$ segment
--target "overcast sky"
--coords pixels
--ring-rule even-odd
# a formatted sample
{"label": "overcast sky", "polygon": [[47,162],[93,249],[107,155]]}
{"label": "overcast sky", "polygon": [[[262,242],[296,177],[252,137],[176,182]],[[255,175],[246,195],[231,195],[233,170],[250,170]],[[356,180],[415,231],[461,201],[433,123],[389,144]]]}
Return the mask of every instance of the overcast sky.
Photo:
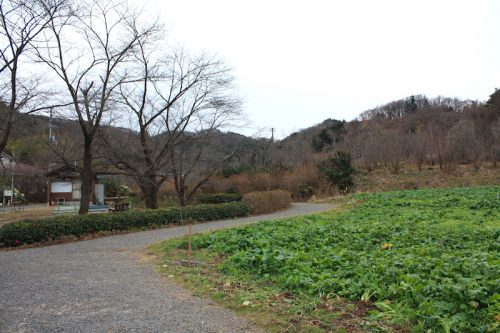
{"label": "overcast sky", "polygon": [[261,135],[270,136],[270,128],[274,127],[279,138],[294,131],[314,125],[328,118],[351,120],[365,110],[387,102],[414,94],[436,95],[484,100],[500,85],[500,1],[490,0],[398,0],[346,0],[342,1],[314,0],[301,1],[285,0],[259,0],[245,1],[223,0],[149,0],[148,8],[158,15],[166,25],[169,37],[194,52],[202,50],[217,55],[234,69],[237,91],[244,101],[244,110],[252,124],[249,134],[257,128],[265,128]]}

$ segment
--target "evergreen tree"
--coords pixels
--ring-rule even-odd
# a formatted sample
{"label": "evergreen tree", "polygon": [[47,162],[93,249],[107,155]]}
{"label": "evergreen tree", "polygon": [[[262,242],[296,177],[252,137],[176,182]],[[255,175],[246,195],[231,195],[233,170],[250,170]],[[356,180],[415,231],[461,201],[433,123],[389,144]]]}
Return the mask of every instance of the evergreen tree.
{"label": "evergreen tree", "polygon": [[329,159],[322,164],[320,168],[331,183],[338,189],[340,193],[344,194],[350,192],[352,189],[354,184],[352,175],[353,175],[354,170],[351,164],[351,156],[348,152],[338,151],[335,157]]}

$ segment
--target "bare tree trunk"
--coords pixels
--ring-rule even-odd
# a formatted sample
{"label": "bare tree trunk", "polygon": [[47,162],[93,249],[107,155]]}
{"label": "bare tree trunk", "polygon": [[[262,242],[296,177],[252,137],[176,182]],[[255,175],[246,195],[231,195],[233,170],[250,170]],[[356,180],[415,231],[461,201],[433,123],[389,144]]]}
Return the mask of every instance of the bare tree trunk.
{"label": "bare tree trunk", "polygon": [[83,158],[83,167],[81,175],[82,184],[81,185],[81,194],[80,207],[79,214],[87,214],[89,209],[89,204],[92,199],[93,187],[94,175],[92,163],[93,159],[92,145],[92,141],[86,138],[85,140]]}
{"label": "bare tree trunk", "polygon": [[8,142],[9,136],[11,131],[13,120],[12,122],[13,114],[11,110],[7,110],[8,113],[7,120],[0,130],[2,134],[2,136],[0,139],[0,153],[3,152]]}
{"label": "bare tree trunk", "polygon": [[148,186],[147,188],[143,189],[143,191],[145,195],[146,208],[151,209],[157,209],[158,207],[158,189],[154,186]]}
{"label": "bare tree trunk", "polygon": [[145,196],[146,208],[151,209],[157,209],[158,207],[158,202],[157,197],[158,191],[155,187],[151,187],[145,190],[144,189]]}
{"label": "bare tree trunk", "polygon": [[146,204],[146,208],[151,209],[158,209],[158,202],[157,198],[159,189],[156,182],[155,165],[152,156],[152,151],[149,147],[148,142],[148,135],[145,127],[140,121],[140,140],[145,164],[147,172],[145,177],[139,179],[144,181],[140,185],[143,191],[145,199]]}
{"label": "bare tree trunk", "polygon": [[180,206],[185,206],[187,202],[187,197],[186,199],[187,191],[187,186],[186,186],[184,177],[181,175],[175,175],[174,177],[175,181],[174,182],[177,196],[178,200]]}
{"label": "bare tree trunk", "polygon": [[149,175],[144,178],[136,179],[136,181],[140,187],[145,199],[146,208],[151,209],[158,209],[158,197],[159,187],[156,182],[156,175]]}
{"label": "bare tree trunk", "polygon": [[[498,139],[493,138],[493,144],[491,145],[490,152],[492,163],[493,168],[496,168],[497,166],[498,161],[497,146],[497,142],[496,142]],[[500,124],[500,121],[499,122]]]}

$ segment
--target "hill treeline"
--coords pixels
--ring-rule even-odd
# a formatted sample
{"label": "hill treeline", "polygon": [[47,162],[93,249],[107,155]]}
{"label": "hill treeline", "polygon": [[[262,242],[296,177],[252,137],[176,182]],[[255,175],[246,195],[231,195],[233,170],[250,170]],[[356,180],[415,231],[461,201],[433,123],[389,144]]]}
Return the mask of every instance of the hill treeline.
{"label": "hill treeline", "polygon": [[440,169],[450,168],[457,164],[473,164],[478,166],[485,162],[489,162],[496,166],[500,156],[500,105],[499,93],[497,90],[485,104],[472,101],[446,98],[441,97],[429,99],[424,96],[415,96],[390,103],[381,107],[366,111],[360,116],[361,120],[350,123],[345,139],[345,146],[352,154],[361,166],[369,170],[382,166],[389,167],[395,171],[399,169],[401,162],[414,163],[421,169],[423,165],[439,165]]}
{"label": "hill treeline", "polygon": [[[326,186],[322,180],[318,165],[339,151],[348,152],[356,169],[369,172],[382,168],[396,174],[404,164],[416,165],[419,170],[427,166],[435,166],[446,172],[461,164],[471,164],[477,167],[486,164],[495,168],[500,158],[500,90],[496,90],[485,103],[475,101],[441,97],[431,98],[421,95],[412,96],[388,103],[363,112],[357,119],[349,122],[331,119],[293,134],[282,140],[274,142],[266,138],[252,138],[229,132],[214,131],[204,142],[206,146],[201,156],[191,156],[200,160],[192,169],[192,176],[185,185],[189,189],[199,184],[197,191],[214,191],[245,192],[281,188],[289,190],[297,197],[306,197],[316,192],[318,188]],[[37,167],[43,173],[47,168],[65,164],[80,164],[82,144],[76,121],[56,118],[52,120],[54,140],[48,140],[48,117],[21,114],[14,128],[8,152],[14,152],[19,162]],[[114,166],[109,147],[119,150],[128,150],[133,158],[133,152],[141,148],[131,137],[138,136],[137,132],[127,129],[112,127],[104,127],[99,136],[95,164],[97,169],[119,175],[121,171]],[[38,182],[25,182],[24,187],[33,193],[35,184],[42,189],[45,183],[41,177]],[[163,188],[166,193],[176,197],[172,182],[167,182]],[[134,182],[120,176],[120,181],[134,187]],[[101,143],[104,139],[116,142]],[[212,173],[207,178],[207,169]],[[22,186],[22,176],[18,179]]]}
{"label": "hill treeline", "polygon": [[486,162],[496,166],[500,158],[500,91],[496,90],[486,103],[442,97],[430,98],[422,95],[412,96],[385,104],[361,113],[358,119],[348,122],[329,119],[318,125],[292,135],[275,145],[272,154],[272,163],[293,166],[323,158],[330,153],[341,150],[350,153],[356,166],[370,171],[383,166],[397,172],[402,163],[415,163],[420,169],[425,165],[437,165],[442,169],[450,168],[457,164],[474,164],[478,166]]}

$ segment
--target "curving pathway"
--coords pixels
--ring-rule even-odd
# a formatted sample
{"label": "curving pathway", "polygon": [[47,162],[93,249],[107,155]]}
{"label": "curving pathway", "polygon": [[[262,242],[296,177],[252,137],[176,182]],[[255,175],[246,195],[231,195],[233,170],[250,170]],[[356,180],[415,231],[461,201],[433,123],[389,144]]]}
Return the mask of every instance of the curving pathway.
{"label": "curving pathway", "polygon": [[[208,300],[195,297],[159,274],[141,251],[148,245],[161,240],[174,238],[187,234],[187,226],[167,228],[107,237],[72,243],[37,248],[0,252],[0,332],[210,332],[261,332],[246,320]],[[265,215],[193,225],[193,232],[201,232],[254,223],[272,219],[296,216],[332,209],[334,205],[295,203],[287,210]]]}

